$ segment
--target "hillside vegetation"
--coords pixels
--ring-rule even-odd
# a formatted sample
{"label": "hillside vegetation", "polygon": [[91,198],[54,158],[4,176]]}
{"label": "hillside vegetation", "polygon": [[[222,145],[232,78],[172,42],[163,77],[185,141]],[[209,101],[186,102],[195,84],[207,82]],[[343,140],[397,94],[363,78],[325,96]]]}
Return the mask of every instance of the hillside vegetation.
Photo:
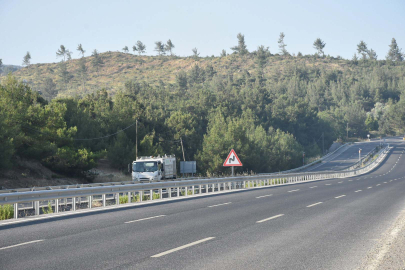
{"label": "hillside vegetation", "polygon": [[[0,96],[0,139],[5,144],[0,145],[0,168],[11,167],[13,158],[18,157],[36,159],[49,168],[66,174],[79,173],[95,166],[99,158],[106,157],[117,168],[125,168],[135,157],[136,137],[138,141],[138,155],[176,154],[178,160],[182,159],[181,139],[187,160],[197,160],[198,171],[203,174],[217,174],[225,171],[222,164],[230,149],[234,148],[244,164],[243,171],[268,172],[282,170],[300,166],[304,151],[306,157],[319,155],[336,139],[344,140],[348,137],[365,137],[368,132],[378,132],[382,134],[397,134],[405,131],[405,64],[401,61],[379,61],[372,59],[348,60],[312,55],[307,56],[273,55],[266,49],[259,47],[257,51],[249,53],[237,53],[220,57],[135,56],[127,53],[109,52],[58,63],[31,65],[1,78]],[[138,137],[134,127],[138,119]]]}

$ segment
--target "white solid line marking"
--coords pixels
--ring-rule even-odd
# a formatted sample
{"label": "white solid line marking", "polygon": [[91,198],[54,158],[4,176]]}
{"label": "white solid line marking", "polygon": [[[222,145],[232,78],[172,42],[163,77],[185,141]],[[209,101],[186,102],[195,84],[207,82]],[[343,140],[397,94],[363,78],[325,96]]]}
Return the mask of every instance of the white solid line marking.
{"label": "white solid line marking", "polygon": [[313,187],[309,187],[312,188],[316,188],[318,186],[311,186]]}
{"label": "white solid line marking", "polygon": [[260,220],[255,223],[260,223],[270,220],[283,216],[284,216],[284,214],[281,214],[271,217],[261,220]]}
{"label": "white solid line marking", "polygon": [[357,192],[361,192],[363,190],[356,190],[358,191],[354,191]]}
{"label": "white solid line marking", "polygon": [[375,186],[380,186],[382,184],[378,184]]}
{"label": "white solid line marking", "polygon": [[369,187],[366,189],[371,189],[373,187]]}
{"label": "white solid line marking", "polygon": [[327,185],[332,185],[330,184],[324,184]]}
{"label": "white solid line marking", "polygon": [[126,223],[132,223],[140,221],[152,219],[160,217],[163,217],[167,215],[158,215],[160,216],[156,216],[145,218],[140,219],[136,220],[128,221],[124,223],[128,224]]}
{"label": "white solid line marking", "polygon": [[299,189],[295,189],[297,190],[291,190],[287,192],[292,192],[299,191]]}
{"label": "white solid line marking", "polygon": [[209,208],[214,207],[225,205],[231,204],[233,202],[226,202],[228,203],[224,203],[215,205],[208,206]]}
{"label": "white solid line marking", "polygon": [[348,180],[350,182],[354,180]]}
{"label": "white solid line marking", "polygon": [[272,194],[268,194],[270,195],[266,195],[255,197],[258,198],[262,198],[272,196]]}
{"label": "white solid line marking", "polygon": [[343,183],[343,181],[339,182],[337,183]]}
{"label": "white solid line marking", "polygon": [[341,198],[347,196],[345,195],[342,195],[335,197],[336,199]]}
{"label": "white solid line marking", "polygon": [[35,241],[31,241],[18,244],[10,246],[0,248],[0,250],[8,249],[11,248],[20,246],[29,244],[34,243],[41,242],[45,240],[33,240]]}
{"label": "white solid line marking", "polygon": [[306,206],[308,207],[312,207],[316,205],[322,204],[324,202],[320,202]]}
{"label": "white solid line marking", "polygon": [[211,240],[215,238],[216,237],[207,237],[209,238],[202,239],[185,245],[169,250],[166,251],[152,256],[150,257],[156,258],[172,253],[189,247],[205,242]]}
{"label": "white solid line marking", "polygon": [[386,183],[388,182],[383,182]]}

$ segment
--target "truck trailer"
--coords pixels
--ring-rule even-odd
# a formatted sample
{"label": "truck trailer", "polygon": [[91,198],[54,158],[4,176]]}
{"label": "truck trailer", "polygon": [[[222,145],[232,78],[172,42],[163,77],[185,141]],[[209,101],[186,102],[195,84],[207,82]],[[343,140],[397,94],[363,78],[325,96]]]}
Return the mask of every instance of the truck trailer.
{"label": "truck trailer", "polygon": [[166,155],[164,156],[159,156],[155,157],[151,156],[144,156],[138,157],[136,161],[133,161],[132,166],[132,180],[136,182],[151,182],[164,180],[169,179],[176,179],[177,174],[176,169],[176,160],[175,155]]}

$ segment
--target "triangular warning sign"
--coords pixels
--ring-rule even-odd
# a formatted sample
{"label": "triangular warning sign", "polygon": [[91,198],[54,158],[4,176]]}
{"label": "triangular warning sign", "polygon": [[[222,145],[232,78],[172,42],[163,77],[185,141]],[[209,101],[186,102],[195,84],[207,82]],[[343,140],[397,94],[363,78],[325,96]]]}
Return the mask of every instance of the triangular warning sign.
{"label": "triangular warning sign", "polygon": [[229,154],[223,165],[224,166],[242,166],[242,164],[235,152],[234,149],[232,149]]}

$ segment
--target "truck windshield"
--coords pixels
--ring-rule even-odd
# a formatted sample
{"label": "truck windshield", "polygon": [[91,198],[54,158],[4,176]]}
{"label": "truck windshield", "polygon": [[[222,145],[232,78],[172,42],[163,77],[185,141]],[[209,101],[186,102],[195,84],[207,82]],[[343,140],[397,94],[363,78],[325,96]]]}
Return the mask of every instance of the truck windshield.
{"label": "truck windshield", "polygon": [[133,171],[136,172],[153,172],[157,171],[158,167],[157,166],[157,162],[135,162],[133,165]]}

